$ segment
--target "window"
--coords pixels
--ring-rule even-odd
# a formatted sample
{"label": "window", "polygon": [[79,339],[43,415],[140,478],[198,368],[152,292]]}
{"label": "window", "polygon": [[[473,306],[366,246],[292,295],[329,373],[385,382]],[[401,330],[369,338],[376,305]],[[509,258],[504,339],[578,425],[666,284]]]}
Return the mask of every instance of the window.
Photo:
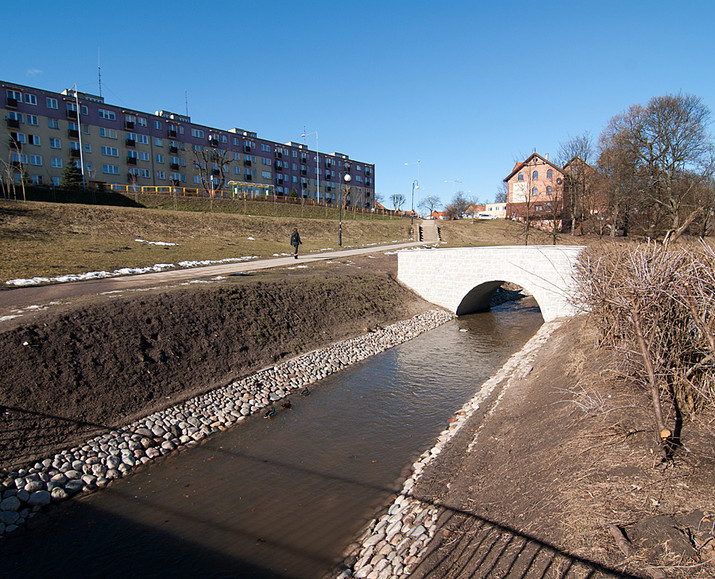
{"label": "window", "polygon": [[107,164],[103,164],[103,170],[102,168],[104,174],[119,174],[119,167],[116,165]]}
{"label": "window", "polygon": [[70,141],[70,150],[74,150],[79,151],[80,149],[79,142],[75,141]]}
{"label": "window", "polygon": [[138,159],[139,155],[136,151],[132,150],[127,150],[127,157],[129,158]]}
{"label": "window", "polygon": [[103,137],[115,139],[117,138],[117,131],[113,129],[109,129],[102,127],[100,127],[99,132],[100,136]]}
{"label": "window", "polygon": [[269,145],[265,144],[261,144],[261,150],[264,152],[271,152],[271,149]]}
{"label": "window", "polygon": [[532,174],[532,179],[534,180],[538,180],[539,176],[539,175],[537,170],[534,170]]}
{"label": "window", "polygon": [[221,135],[221,143],[227,144],[227,136],[225,135]]}
{"label": "window", "polygon": [[537,187],[533,187],[531,193],[532,196],[536,196],[538,195],[538,191]]}
{"label": "window", "polygon": [[63,162],[61,158],[56,157],[52,157],[51,160],[51,166],[55,168],[62,168],[63,166]]}
{"label": "window", "polygon": [[49,140],[49,144],[50,148],[59,149],[61,148],[61,139],[57,138],[50,138]]}
{"label": "window", "polygon": [[147,119],[145,118],[139,117],[138,120],[138,125],[143,127],[147,127]]}
{"label": "window", "polygon": [[522,181],[524,180],[524,176],[523,173],[519,173],[518,176],[518,181]]}
{"label": "window", "polygon": [[116,115],[114,111],[111,111],[103,109],[98,109],[98,114],[99,118],[107,120],[116,120]]}
{"label": "window", "polygon": [[21,101],[22,99],[22,94],[18,91],[10,90],[10,89],[6,91],[6,95],[8,99],[13,99],[17,101]]}
{"label": "window", "polygon": [[49,118],[48,119],[48,128],[55,129],[59,129],[59,123],[57,119]]}
{"label": "window", "polygon": [[137,139],[137,135],[136,134],[131,132],[127,132],[126,135],[126,139],[129,141],[135,141],[135,143]]}
{"label": "window", "polygon": [[149,161],[149,153],[147,152],[140,152],[139,155],[140,160],[145,161]]}
{"label": "window", "polygon": [[38,175],[32,175],[31,178],[31,183],[34,185],[41,185],[43,184],[43,180],[42,176]]}
{"label": "window", "polygon": [[136,123],[136,117],[133,115],[125,115],[125,122],[128,123]]}
{"label": "window", "polygon": [[240,172],[240,167],[234,166],[234,173],[235,175],[239,175],[241,171]]}
{"label": "window", "polygon": [[138,135],[137,137],[137,141],[142,144],[147,144],[149,143],[147,135]]}
{"label": "window", "polygon": [[147,169],[141,169],[141,177],[146,178],[150,178],[150,171]]}
{"label": "window", "polygon": [[28,135],[28,140],[29,144],[36,145],[40,146],[40,137],[36,135]]}
{"label": "window", "polygon": [[155,137],[154,141],[154,145],[160,147],[164,146],[163,145],[163,141],[161,138]]}
{"label": "window", "polygon": [[154,129],[160,130],[162,128],[162,124],[160,121],[156,120],[153,122]]}
{"label": "window", "polygon": [[130,167],[129,169],[128,167],[128,172],[130,175],[139,176],[139,169],[138,169],[135,167]]}
{"label": "window", "polygon": [[159,163],[164,163],[164,158],[163,154],[156,154],[156,162]]}
{"label": "window", "polygon": [[199,176],[194,176],[193,180],[195,184],[200,184],[201,182],[201,177]]}
{"label": "window", "polygon": [[59,177],[52,177],[52,183],[55,187],[59,187],[61,184],[61,178]]}
{"label": "window", "polygon": [[174,156],[170,156],[170,163],[172,164],[179,165],[180,161],[180,159],[179,158]]}
{"label": "window", "polygon": [[157,171],[156,174],[157,179],[160,180],[164,180],[166,179],[166,175],[164,171]]}
{"label": "window", "polygon": [[262,171],[262,178],[267,179],[271,179],[272,177],[272,173],[269,171]]}
{"label": "window", "polygon": [[85,143],[84,146],[85,152],[87,153],[91,153],[91,143]]}
{"label": "window", "polygon": [[546,189],[546,194],[548,195],[552,195],[552,186],[547,186]]}
{"label": "window", "polygon": [[193,129],[192,127],[191,132],[191,136],[193,137],[200,138],[204,138],[204,131],[199,129]]}
{"label": "window", "polygon": [[32,105],[36,105],[37,103],[36,95],[29,93],[25,93],[24,98],[24,103]]}
{"label": "window", "polygon": [[553,177],[553,171],[552,169],[548,169],[546,175],[547,179],[552,179]]}
{"label": "window", "polygon": [[27,164],[28,160],[28,156],[25,154],[12,153],[12,162],[17,163]]}
{"label": "window", "polygon": [[68,129],[74,131],[79,131],[79,125],[76,123],[72,122],[68,122]]}
{"label": "window", "polygon": [[180,174],[175,172],[171,172],[169,175],[170,180],[176,181],[180,181],[181,180],[181,176]]}
{"label": "window", "polygon": [[262,164],[264,165],[271,166],[272,164],[272,160],[267,158],[262,158]]}
{"label": "window", "polygon": [[118,149],[115,147],[103,146],[102,145],[101,150],[102,155],[107,156],[118,157],[119,155]]}
{"label": "window", "polygon": [[38,121],[38,117],[35,115],[27,114],[26,119],[27,117],[27,122],[29,125],[38,126],[39,122]]}
{"label": "window", "polygon": [[23,123],[23,117],[22,113],[18,113],[14,111],[9,111],[8,114],[8,119],[16,121],[19,123]]}
{"label": "window", "polygon": [[233,154],[233,159],[236,160],[240,160],[240,154],[235,152]]}
{"label": "window", "polygon": [[42,166],[42,156],[40,155],[30,155],[29,157],[30,165],[38,166]]}
{"label": "window", "polygon": [[25,134],[19,133],[11,133],[11,135],[15,142],[23,144],[27,143],[27,139]]}
{"label": "window", "polygon": [[232,139],[232,143],[234,146],[238,146],[239,144],[239,139],[237,137],[233,137]]}

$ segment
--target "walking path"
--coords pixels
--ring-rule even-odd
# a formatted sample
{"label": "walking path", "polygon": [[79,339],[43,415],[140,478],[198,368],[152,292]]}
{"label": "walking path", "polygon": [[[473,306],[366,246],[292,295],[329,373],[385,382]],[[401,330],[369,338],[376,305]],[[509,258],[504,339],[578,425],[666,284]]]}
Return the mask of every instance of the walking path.
{"label": "walking path", "polygon": [[247,262],[235,262],[209,266],[169,270],[160,272],[115,277],[20,288],[0,291],[0,320],[4,316],[12,314],[14,309],[45,303],[51,301],[110,292],[152,287],[157,285],[194,280],[294,265],[347,257],[377,252],[381,253],[425,245],[419,242],[406,242],[393,244],[374,246],[300,255],[297,261],[292,256],[263,259]]}

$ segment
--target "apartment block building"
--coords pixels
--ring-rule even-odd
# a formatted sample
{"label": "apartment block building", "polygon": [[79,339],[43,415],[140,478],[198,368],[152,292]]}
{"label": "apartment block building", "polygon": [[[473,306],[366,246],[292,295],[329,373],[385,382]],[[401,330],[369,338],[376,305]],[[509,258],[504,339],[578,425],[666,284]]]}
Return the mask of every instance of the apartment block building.
{"label": "apartment block building", "polygon": [[259,138],[256,132],[235,128],[227,130],[195,124],[189,116],[161,110],[152,114],[106,103],[103,97],[68,89],[59,93],[0,80],[0,100],[7,138],[0,138],[0,165],[3,175],[18,182],[24,177],[36,185],[59,186],[66,163],[74,163],[82,169],[85,181],[98,186],[122,185],[132,187],[180,187],[190,189],[239,188],[288,197],[292,196],[336,204],[347,173],[351,176],[347,205],[368,209],[375,207],[375,164],[354,160],[344,153],[319,153],[298,142],[281,143]]}

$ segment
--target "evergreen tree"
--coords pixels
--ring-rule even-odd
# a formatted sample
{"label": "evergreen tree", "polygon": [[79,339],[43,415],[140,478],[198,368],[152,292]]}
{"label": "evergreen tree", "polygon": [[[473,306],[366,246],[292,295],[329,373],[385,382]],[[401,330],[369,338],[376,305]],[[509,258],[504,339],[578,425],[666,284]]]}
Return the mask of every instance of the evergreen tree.
{"label": "evergreen tree", "polygon": [[61,187],[67,189],[80,189],[83,185],[83,176],[81,170],[72,157],[70,157],[63,170],[61,181]]}

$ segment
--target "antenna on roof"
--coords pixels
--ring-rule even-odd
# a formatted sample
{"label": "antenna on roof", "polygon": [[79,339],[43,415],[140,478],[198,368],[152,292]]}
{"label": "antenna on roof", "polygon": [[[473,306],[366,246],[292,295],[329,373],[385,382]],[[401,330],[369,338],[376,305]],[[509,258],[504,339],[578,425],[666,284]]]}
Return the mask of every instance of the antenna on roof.
{"label": "antenna on roof", "polygon": [[185,110],[187,118],[189,116],[188,101],[188,92],[185,88]]}
{"label": "antenna on roof", "polygon": [[99,94],[100,98],[102,96],[101,75],[100,54],[100,49],[98,46],[98,78]]}

